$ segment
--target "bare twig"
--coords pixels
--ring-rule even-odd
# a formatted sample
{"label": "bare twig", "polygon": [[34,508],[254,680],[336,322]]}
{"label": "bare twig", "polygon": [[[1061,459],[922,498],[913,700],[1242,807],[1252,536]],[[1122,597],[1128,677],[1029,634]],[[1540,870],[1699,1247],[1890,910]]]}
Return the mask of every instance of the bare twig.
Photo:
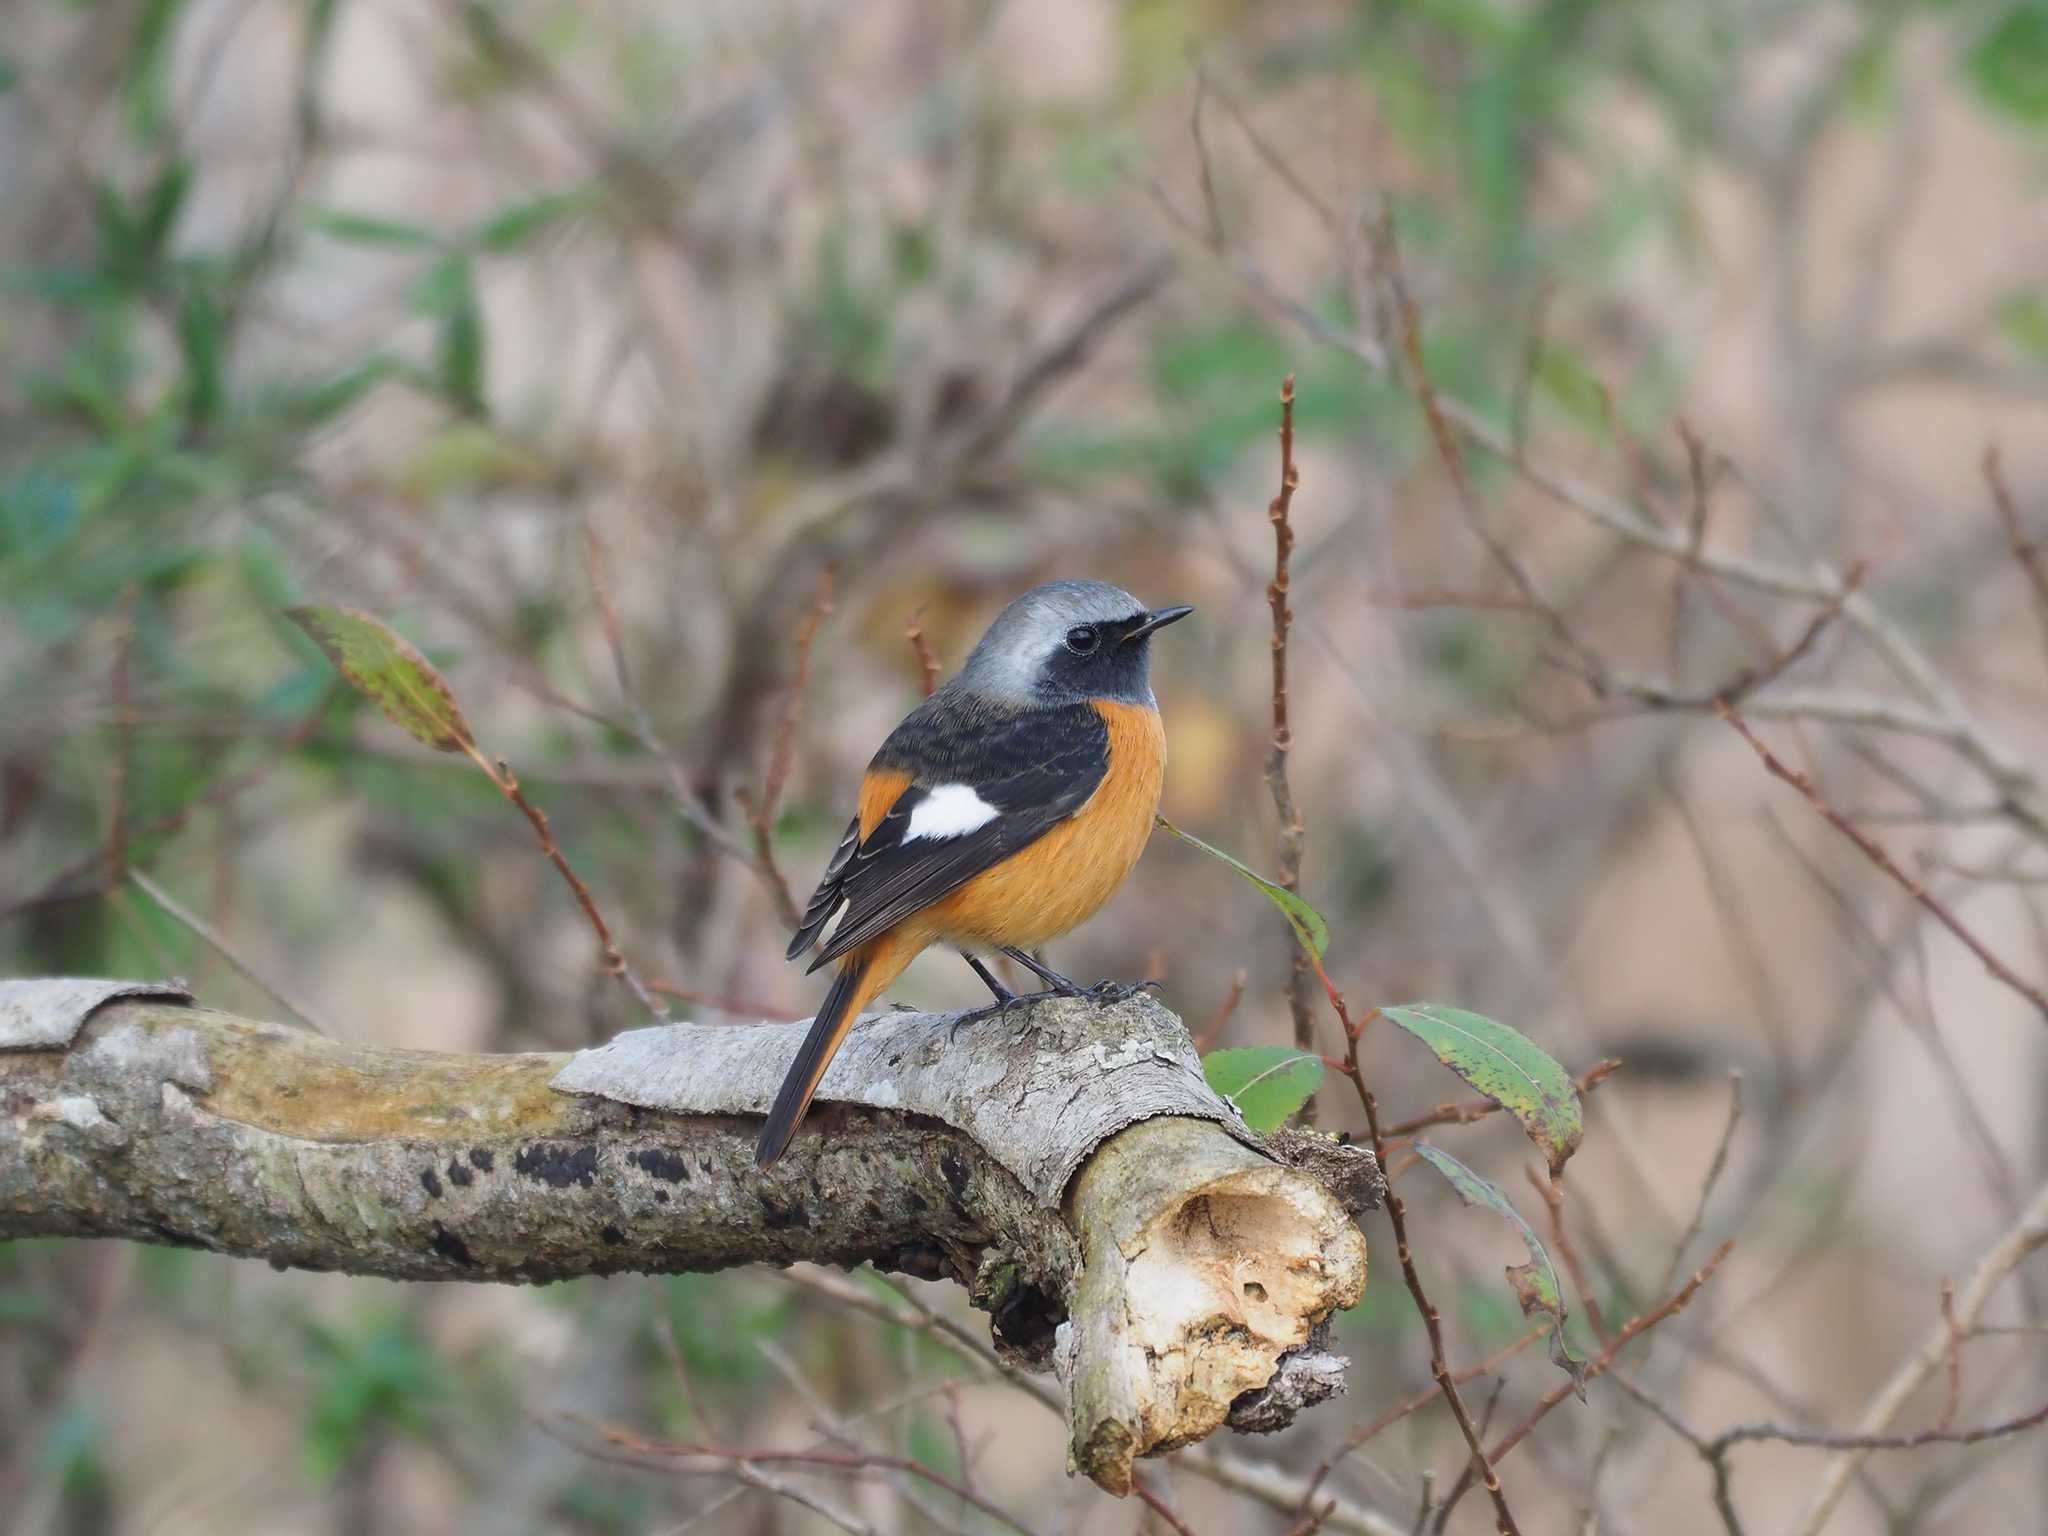
{"label": "bare twig", "polygon": [[829,562],[821,569],[814,595],[795,632],[793,670],[771,740],[769,757],[758,797],[741,790],[738,796],[752,830],[757,861],[766,876],[784,926],[793,929],[800,924],[800,912],[787,881],[776,862],[773,843],[774,823],[793,763],[795,735],[801,723],[814,643],[821,625],[832,609],[836,572]]}
{"label": "bare twig", "polygon": [[1983,963],[1991,974],[2028,1001],[2043,1018],[2048,1020],[2048,998],[2039,987],[2017,975],[1919,881],[1900,867],[1883,848],[1852,823],[1823,796],[1808,775],[1788,767],[1765,746],[1736,711],[1718,700],[1714,710],[1744,738],[1770,773],[1798,790],[1824,819],[1858,848],[1869,860],[1907,892],[1958,939]]}
{"label": "bare twig", "polygon": [[[1388,1127],[1385,1133],[1390,1142],[1412,1136],[1421,1131],[1438,1125],[1471,1123],[1500,1111],[1501,1105],[1493,1099],[1475,1098],[1467,1101],[1445,1101],[1426,1113]],[[1577,1076],[1575,1082],[1580,1095],[1588,1094],[1624,1065],[1620,1058],[1605,1058]]]}
{"label": "bare twig", "polygon": [[1729,1113],[1715,1151],[1711,1159],[1692,1218],[1674,1245],[1664,1273],[1657,1287],[1659,1292],[1668,1291],[1676,1276],[1686,1250],[1702,1230],[1710,1199],[1724,1171],[1732,1143],[1743,1113],[1743,1076],[1739,1070],[1728,1073],[1730,1092]]}
{"label": "bare twig", "polygon": [[606,971],[623,982],[657,1023],[667,1021],[667,1010],[654,997],[621,952],[586,883],[574,871],[554,839],[547,815],[527,798],[508,761],[501,758],[493,762],[470,742],[462,748],[491,780],[495,787],[524,815],[535,834],[541,853],[553,864],[570,889],[598,941]]}
{"label": "bare twig", "polygon": [[123,593],[111,672],[111,681],[116,739],[109,779],[106,861],[110,883],[121,881],[128,869],[127,818],[128,785],[132,768],[134,716],[132,692],[132,667],[136,620],[137,588],[131,583]]}
{"label": "bare twig", "polygon": [[786,1466],[860,1473],[896,1472],[917,1479],[955,1497],[994,1522],[1023,1536],[1036,1535],[1011,1513],[971,1489],[912,1458],[867,1450],[837,1450],[819,1447],[783,1450],[771,1448],[721,1446],[716,1444],[651,1440],[614,1425],[591,1425],[609,1442],[633,1452],[666,1460],[709,1460],[737,1467]]}
{"label": "bare twig", "polygon": [[337,1038],[334,1031],[321,1020],[318,1014],[256,968],[224,936],[197,914],[187,908],[140,869],[129,868],[127,878],[147,895],[159,908],[217,952],[246,980],[275,1001],[309,1030],[329,1038]]}
{"label": "bare twig", "polygon": [[[2048,1244],[2048,1183],[2039,1188],[2017,1220],[1982,1257],[1954,1297],[1953,1305],[1930,1327],[1872,1399],[1851,1435],[1860,1441],[1882,1434],[1902,1406],[1946,1357],[1954,1330],[1971,1330],[1992,1292],[2028,1255]],[[1793,1527],[1793,1536],[1815,1536],[1826,1524],[1861,1461],[1874,1446],[1858,1443],[1841,1446],[1824,1466],[1821,1477]]]}
{"label": "bare twig", "polygon": [[[1248,971],[1240,966],[1233,974],[1232,980],[1223,1000],[1207,1022],[1194,1036],[1198,1053],[1205,1053],[1212,1048],[1240,1004],[1248,981]],[[1146,974],[1157,975],[1156,971],[1148,970]]]}
{"label": "bare twig", "polygon": [[[1684,1309],[1734,1248],[1732,1240],[1724,1242],[1684,1285],[1651,1310],[1625,1322],[1601,1351],[1588,1364],[1583,1377],[1589,1382],[1611,1369],[1618,1355],[1636,1338]],[[1567,1381],[1551,1389],[1519,1424],[1494,1444],[1489,1454],[1495,1463],[1506,1457],[1559,1403],[1574,1392],[1574,1383]],[[1446,1499],[1436,1526],[1441,1531],[1452,1509],[1469,1488],[1473,1476],[1468,1469]]]}
{"label": "bare twig", "polygon": [[[1292,743],[1287,678],[1288,640],[1291,622],[1289,561],[1295,540],[1290,520],[1292,497],[1300,482],[1293,456],[1294,375],[1289,374],[1280,386],[1280,485],[1267,510],[1275,541],[1274,574],[1266,590],[1272,618],[1272,729],[1264,772],[1277,812],[1279,824],[1279,884],[1298,896],[1305,825],[1289,784],[1288,765]],[[1314,1051],[1314,1022],[1308,985],[1310,974],[1308,954],[1287,934],[1290,967],[1286,993],[1293,1024],[1293,1045],[1302,1052]],[[1314,1101],[1312,1096],[1300,1112],[1303,1123],[1314,1123]]]}
{"label": "bare twig", "polygon": [[805,1014],[743,998],[706,993],[658,978],[648,978],[645,983],[647,990],[653,994],[699,1004],[736,1017],[757,1017],[764,1020],[791,1022],[810,1016]]}
{"label": "bare twig", "polygon": [[1545,1203],[1550,1216],[1553,1244],[1571,1279],[1582,1308],[1596,1337],[1603,1345],[1611,1340],[1612,1334],[1596,1292],[1588,1284],[1585,1269],[1566,1221],[1564,1196],[1565,1186],[1561,1176],[1544,1177],[1533,1167],[1526,1167],[1525,1172],[1531,1185]]}
{"label": "bare twig", "polygon": [[[1477,1429],[1448,1364],[1439,1311],[1426,1293],[1416,1265],[1406,1219],[1406,1210],[1389,1174],[1385,1208],[1396,1239],[1397,1255],[1410,1296],[1423,1321],[1430,1348],[1431,1373],[1467,1443],[1471,1459],[1460,1486],[1477,1474],[1493,1503],[1497,1527],[1502,1536],[1519,1536],[1519,1529]],[[1354,1023],[1342,996],[1318,960],[1313,966],[1346,1033],[1346,1056],[1341,1067],[1354,1086],[1367,1120],[1376,1160],[1383,1170],[1387,1168],[1386,1147],[1376,1099],[1364,1080],[1358,1047],[1363,1030],[1377,1015],[1376,1009]]]}
{"label": "bare twig", "polygon": [[2032,606],[2044,637],[2048,641],[2048,564],[2044,564],[2042,544],[2028,533],[2020,517],[2015,500],[2004,474],[2001,453],[1995,442],[1986,446],[1982,461],[1982,471],[2013,556],[2029,583]]}

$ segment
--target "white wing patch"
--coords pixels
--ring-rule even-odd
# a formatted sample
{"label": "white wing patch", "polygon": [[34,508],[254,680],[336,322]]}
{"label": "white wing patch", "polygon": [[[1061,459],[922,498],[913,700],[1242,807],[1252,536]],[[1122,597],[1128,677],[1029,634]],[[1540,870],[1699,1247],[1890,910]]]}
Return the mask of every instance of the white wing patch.
{"label": "white wing patch", "polygon": [[937,840],[960,836],[978,829],[998,816],[998,810],[983,800],[971,785],[949,784],[934,788],[913,809],[904,840],[930,839]]}

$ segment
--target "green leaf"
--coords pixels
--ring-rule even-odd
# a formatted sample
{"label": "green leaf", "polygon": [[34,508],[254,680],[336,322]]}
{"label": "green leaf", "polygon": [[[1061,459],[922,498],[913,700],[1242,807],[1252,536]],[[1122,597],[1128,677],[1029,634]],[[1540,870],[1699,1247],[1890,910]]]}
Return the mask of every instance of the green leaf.
{"label": "green leaf", "polygon": [[599,200],[596,188],[581,187],[541,195],[506,207],[482,222],[471,233],[469,240],[476,248],[496,253],[512,251],[560,220],[594,208]]}
{"label": "green leaf", "polygon": [[2015,346],[2035,359],[2048,359],[2048,299],[2037,293],[2017,292],[2008,295],[1999,302],[1995,314],[1997,326]]}
{"label": "green leaf", "polygon": [[2028,125],[2048,125],[2048,5],[2036,0],[2011,6],[2000,20],[1969,53],[1966,71],[1988,105]]}
{"label": "green leaf", "polygon": [[1517,1031],[1479,1014],[1439,1004],[1419,1003],[1381,1007],[1380,1014],[1429,1046],[1445,1064],[1479,1092],[1511,1113],[1547,1156],[1553,1174],[1562,1167],[1579,1145],[1583,1132],[1583,1114],[1575,1083],[1558,1063]]}
{"label": "green leaf", "polygon": [[484,331],[471,268],[465,257],[453,256],[438,264],[422,279],[417,297],[422,307],[441,317],[441,334],[436,383],[444,397],[468,415],[483,416]]}
{"label": "green leaf", "polygon": [[1534,1230],[1507,1199],[1501,1189],[1431,1143],[1417,1142],[1414,1151],[1449,1182],[1464,1204],[1492,1209],[1516,1227],[1529,1256],[1528,1264],[1506,1266],[1506,1276],[1517,1297],[1525,1317],[1547,1317],[1551,1323],[1549,1349],[1552,1362],[1571,1376],[1577,1396],[1584,1401],[1585,1361],[1573,1352],[1565,1338],[1564,1327],[1568,1312],[1555,1266]]}
{"label": "green leaf", "polygon": [[1202,1058],[1203,1073],[1212,1091],[1234,1103],[1251,1129],[1263,1135],[1276,1130],[1306,1103],[1322,1082],[1325,1067],[1320,1057],[1288,1047],[1268,1046],[1212,1051]]}
{"label": "green leaf", "polygon": [[346,606],[307,605],[286,609],[286,616],[308,635],[352,686],[378,706],[388,718],[426,746],[445,752],[476,751],[473,734],[447,683],[419,651],[376,618]]}
{"label": "green leaf", "polygon": [[224,316],[210,291],[202,282],[194,282],[185,295],[178,314],[178,333],[185,364],[187,413],[195,424],[206,425],[216,417],[223,399]]}
{"label": "green leaf", "polygon": [[338,210],[314,210],[309,219],[311,227],[333,238],[350,244],[418,249],[441,249],[445,243],[440,235],[429,229],[396,220]]}
{"label": "green leaf", "polygon": [[1230,867],[1263,892],[1280,908],[1301,943],[1317,961],[1321,959],[1329,943],[1328,923],[1315,908],[1300,896],[1261,876],[1237,859],[1182,830],[1161,815],[1156,822],[1179,839],[1197,848]]}

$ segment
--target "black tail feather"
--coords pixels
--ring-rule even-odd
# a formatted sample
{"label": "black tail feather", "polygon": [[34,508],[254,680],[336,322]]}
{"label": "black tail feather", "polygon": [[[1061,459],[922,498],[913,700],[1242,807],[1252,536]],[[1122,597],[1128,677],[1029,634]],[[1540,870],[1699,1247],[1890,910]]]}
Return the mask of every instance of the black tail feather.
{"label": "black tail feather", "polygon": [[860,982],[870,963],[865,957],[855,957],[841,968],[783,1082],[758,1139],[756,1149],[757,1165],[765,1170],[781,1156],[800,1123],[828,1063],[849,1028]]}

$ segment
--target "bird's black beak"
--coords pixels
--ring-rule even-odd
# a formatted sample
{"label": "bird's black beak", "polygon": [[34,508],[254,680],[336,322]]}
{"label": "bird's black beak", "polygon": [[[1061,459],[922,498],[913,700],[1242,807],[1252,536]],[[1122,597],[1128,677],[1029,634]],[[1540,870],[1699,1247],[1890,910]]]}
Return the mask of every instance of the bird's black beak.
{"label": "bird's black beak", "polygon": [[1156,630],[1178,621],[1194,611],[1192,605],[1176,605],[1149,612],[1135,625],[1124,634],[1123,644],[1141,639]]}

